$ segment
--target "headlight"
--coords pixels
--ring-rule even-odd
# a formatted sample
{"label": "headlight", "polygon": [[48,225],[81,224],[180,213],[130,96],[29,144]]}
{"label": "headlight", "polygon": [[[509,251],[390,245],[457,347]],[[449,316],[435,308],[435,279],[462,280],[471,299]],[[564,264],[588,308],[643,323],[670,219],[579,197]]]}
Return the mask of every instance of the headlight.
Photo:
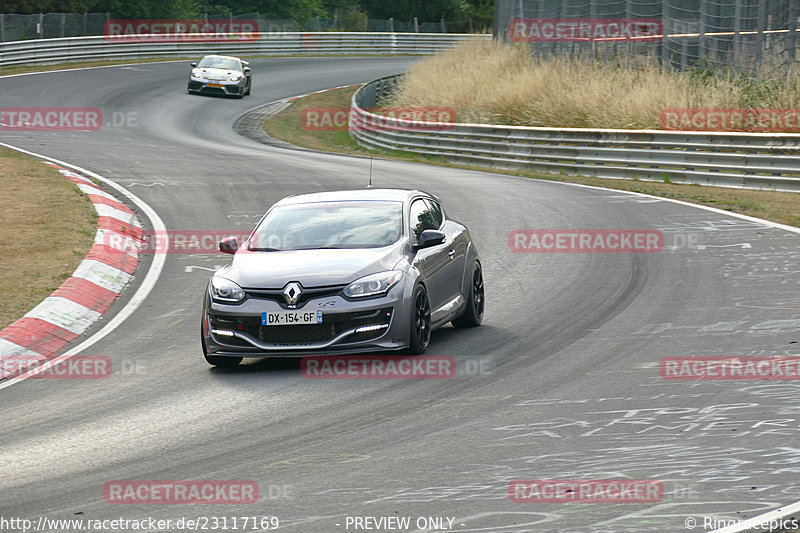
{"label": "headlight", "polygon": [[193,69],[191,72],[191,77],[193,78],[197,78],[201,77],[201,74],[199,69]]}
{"label": "headlight", "polygon": [[232,77],[231,75],[230,81],[231,81],[235,82],[240,80],[242,76],[240,75],[233,75]]}
{"label": "headlight", "polygon": [[227,279],[220,277],[212,277],[211,284],[212,298],[215,300],[228,303],[234,303],[242,301],[245,297],[245,291],[235,283]]}
{"label": "headlight", "polygon": [[401,280],[402,276],[402,271],[387,271],[365,276],[349,284],[344,290],[344,294],[348,297],[354,298],[372,296],[384,293]]}

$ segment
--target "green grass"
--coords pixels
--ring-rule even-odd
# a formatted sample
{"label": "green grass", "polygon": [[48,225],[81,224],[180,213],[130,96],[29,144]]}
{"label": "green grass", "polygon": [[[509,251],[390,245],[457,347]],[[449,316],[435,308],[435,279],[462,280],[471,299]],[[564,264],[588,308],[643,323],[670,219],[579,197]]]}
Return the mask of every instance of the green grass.
{"label": "green grass", "polygon": [[0,330],[11,323],[40,302],[69,277],[88,252],[94,240],[97,216],[88,198],[71,182],[57,171],[39,161],[8,149],[0,149],[0,182],[5,190],[14,192],[0,196],[0,241],[2,245],[2,267],[0,275]]}

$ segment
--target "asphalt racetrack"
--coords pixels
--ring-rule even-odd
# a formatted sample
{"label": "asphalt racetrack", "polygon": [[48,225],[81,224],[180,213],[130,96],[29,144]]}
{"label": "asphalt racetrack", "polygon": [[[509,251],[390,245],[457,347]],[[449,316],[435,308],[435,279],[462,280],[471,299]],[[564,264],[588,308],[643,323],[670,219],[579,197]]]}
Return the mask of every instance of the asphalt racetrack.
{"label": "asphalt racetrack", "polygon": [[[244,517],[278,517],[280,532],[385,531],[527,532],[686,531],[692,517],[699,532],[708,518],[739,520],[800,500],[800,383],[796,380],[667,380],[658,371],[662,357],[800,355],[800,236],[785,229],[672,202],[613,191],[387,160],[374,160],[373,181],[376,186],[421,188],[441,197],[449,216],[468,225],[482,256],[487,299],[486,316],[481,328],[460,330],[448,326],[435,332],[428,354],[454,357],[457,375],[447,380],[313,380],[302,377],[298,360],[248,361],[236,370],[211,369],[202,358],[199,336],[202,293],[212,269],[230,259],[222,254],[170,254],[151,294],[124,323],[85,353],[110,357],[115,371],[107,380],[29,379],[0,390],[0,516],[33,519],[171,519],[170,527],[144,527],[150,531],[179,531],[176,519],[221,518]],[[330,87],[358,83],[406,70],[414,58],[255,59],[252,96],[239,100],[187,95],[188,63],[169,62],[0,78],[0,107],[96,107],[103,111],[104,128],[88,132],[0,132],[0,141],[89,169],[127,188],[157,211],[169,231],[248,232],[271,204],[286,195],[367,186],[369,159],[271,147],[235,133],[235,119],[260,104]],[[649,229],[662,231],[664,248],[658,253],[517,253],[510,249],[509,234],[516,229]],[[108,504],[103,487],[118,480],[250,480],[259,486],[258,502],[236,504]],[[659,481],[664,493],[654,502],[513,502],[508,495],[512,480],[622,479]],[[146,273],[152,256],[141,263],[134,282],[111,311],[122,309]],[[408,527],[386,519],[408,517]]]}

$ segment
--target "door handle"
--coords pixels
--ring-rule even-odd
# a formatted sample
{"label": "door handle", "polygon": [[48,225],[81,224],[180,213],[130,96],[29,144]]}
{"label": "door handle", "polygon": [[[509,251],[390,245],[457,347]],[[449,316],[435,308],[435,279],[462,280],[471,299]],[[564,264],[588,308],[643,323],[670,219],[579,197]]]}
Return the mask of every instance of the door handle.
{"label": "door handle", "polygon": [[456,252],[454,251],[456,250],[451,249],[448,254],[450,259],[452,260],[454,257]]}

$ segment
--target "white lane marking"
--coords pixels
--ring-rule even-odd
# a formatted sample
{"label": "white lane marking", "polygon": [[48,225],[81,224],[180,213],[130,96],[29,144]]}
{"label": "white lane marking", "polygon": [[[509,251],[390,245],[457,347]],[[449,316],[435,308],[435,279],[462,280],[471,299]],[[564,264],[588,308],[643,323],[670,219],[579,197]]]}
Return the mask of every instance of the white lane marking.
{"label": "white lane marking", "polygon": [[49,296],[29,312],[24,315],[26,317],[40,319],[78,335],[85,331],[97,320],[103,315],[82,305],[66,298]]}
{"label": "white lane marking", "polygon": [[191,272],[195,269],[199,269],[214,272],[220,268],[222,267],[220,266],[216,266],[213,268],[204,267],[202,266],[189,265],[185,266],[185,272]]}
{"label": "white lane marking", "polygon": [[[0,79],[34,75],[41,74],[46,74],[68,72],[97,69],[112,68],[124,68],[130,66],[125,64],[118,64],[114,65],[98,66],[52,70],[6,75],[0,77]],[[134,63],[138,65],[143,64],[153,65],[163,63],[181,62],[182,63],[187,60],[173,60],[153,62],[144,60],[142,63]],[[78,166],[69,165],[77,170],[81,171]],[[68,165],[66,163],[59,163],[61,164]]]}
{"label": "white lane marking", "polygon": [[697,245],[697,250],[703,250],[707,248],[718,248],[735,247],[739,247],[742,249],[751,249],[752,245],[746,241],[745,243],[741,243],[722,245]]}
{"label": "white lane marking", "polygon": [[[122,309],[101,329],[77,346],[52,360],[52,364],[67,360],[95,344],[111,333],[139,308],[154,287],[160,276],[166,260],[166,254],[156,254],[145,277],[136,292]],[[96,179],[115,189],[132,201],[149,218],[154,231],[163,232],[167,230],[162,220],[152,208],[142,200],[122,186],[100,175],[78,166],[0,142],[1,146],[44,160],[50,160],[62,166],[70,168]],[[45,364],[25,374],[0,383],[0,389],[6,388],[46,370]]]}
{"label": "white lane marking", "polygon": [[160,186],[164,187],[165,186],[163,183],[159,182],[146,183],[136,182],[130,182],[127,187],[138,186],[150,187],[155,186]]}

